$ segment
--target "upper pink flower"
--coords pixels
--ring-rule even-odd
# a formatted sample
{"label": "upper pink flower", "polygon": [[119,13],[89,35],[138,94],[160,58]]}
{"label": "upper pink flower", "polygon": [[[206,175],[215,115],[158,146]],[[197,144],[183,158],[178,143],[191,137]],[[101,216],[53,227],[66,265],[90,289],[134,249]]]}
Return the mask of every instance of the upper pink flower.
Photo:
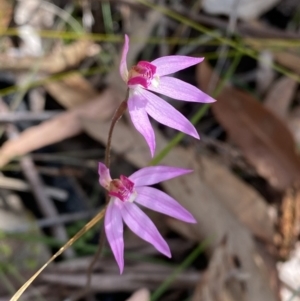
{"label": "upper pink flower", "polygon": [[148,217],[135,203],[189,223],[194,223],[196,222],[192,215],[171,197],[164,192],[148,186],[191,172],[190,170],[173,167],[161,166],[155,166],[143,168],[128,177],[121,175],[120,179],[111,179],[109,170],[103,163],[99,163],[99,182],[108,192],[111,198],[106,211],[104,225],[107,238],[120,269],[120,273],[123,273],[124,262],[123,220],[132,231],[146,241],[150,243],[160,252],[171,258],[170,250],[166,242],[162,237],[153,223]]}
{"label": "upper pink flower", "polygon": [[197,88],[185,82],[173,77],[165,76],[199,63],[205,59],[192,57],[175,55],[162,57],[151,62],[143,61],[139,62],[128,71],[127,66],[126,59],[129,47],[129,38],[125,34],[125,43],[123,49],[120,65],[120,73],[122,78],[130,89],[128,103],[128,107],[131,119],[135,127],[144,137],[149,146],[152,157],[155,151],[155,140],[154,131],[149,121],[148,114],[157,121],[165,125],[173,128],[199,139],[199,136],[195,128],[188,119],[184,117],[181,113],[161,98],[147,90],[171,97],[178,100],[205,103],[210,103],[215,101],[215,100]]}

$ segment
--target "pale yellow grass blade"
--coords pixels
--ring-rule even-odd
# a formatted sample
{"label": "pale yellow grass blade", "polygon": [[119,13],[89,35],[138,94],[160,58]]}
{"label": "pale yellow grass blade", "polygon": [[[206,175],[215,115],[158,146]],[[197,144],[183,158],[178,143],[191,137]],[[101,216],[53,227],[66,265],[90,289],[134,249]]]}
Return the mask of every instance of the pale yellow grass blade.
{"label": "pale yellow grass blade", "polygon": [[105,213],[105,208],[104,208],[79,231],[63,246],[38,270],[30,279],[26,281],[26,282],[14,295],[10,300],[11,301],[17,301],[25,291],[37,277],[48,265],[60,255],[84,234],[99,222],[103,217]]}

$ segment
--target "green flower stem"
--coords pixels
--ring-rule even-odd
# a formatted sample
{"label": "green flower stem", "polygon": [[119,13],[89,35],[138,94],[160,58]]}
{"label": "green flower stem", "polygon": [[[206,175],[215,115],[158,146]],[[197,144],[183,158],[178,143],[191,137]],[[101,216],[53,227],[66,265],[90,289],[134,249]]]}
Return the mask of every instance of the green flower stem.
{"label": "green flower stem", "polygon": [[194,262],[202,252],[206,249],[209,244],[209,240],[205,240],[205,241],[198,245],[186,258],[166,280],[158,287],[152,295],[150,301],[157,301],[163,294],[168,288],[172,282],[176,279],[177,276]]}

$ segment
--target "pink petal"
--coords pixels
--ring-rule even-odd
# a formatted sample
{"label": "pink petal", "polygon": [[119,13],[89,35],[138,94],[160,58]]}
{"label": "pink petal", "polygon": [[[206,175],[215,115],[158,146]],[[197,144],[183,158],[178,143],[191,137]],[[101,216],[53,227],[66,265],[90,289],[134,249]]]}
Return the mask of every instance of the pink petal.
{"label": "pink petal", "polygon": [[137,187],[136,190],[138,195],[135,200],[137,203],[155,211],[165,214],[183,221],[190,223],[196,223],[196,221],[192,215],[176,201],[171,197],[165,193],[161,191],[151,187]]}
{"label": "pink petal", "polygon": [[166,257],[171,257],[170,249],[166,242],[163,238],[158,231],[156,227],[146,214],[134,204],[129,202],[125,202],[121,211],[122,216],[124,221],[127,225],[133,232],[144,240],[152,244],[159,252],[163,253]]}
{"label": "pink petal", "polygon": [[151,64],[155,65],[157,67],[156,74],[160,76],[171,74],[199,63],[203,61],[205,59],[203,58],[199,58],[184,56],[174,55],[170,55],[172,56],[165,56],[157,59],[151,62]]}
{"label": "pink petal", "polygon": [[147,102],[148,101],[141,96],[136,94],[134,94],[129,98],[128,103],[128,108],[132,122],[135,127],[144,137],[150,149],[150,151],[153,158],[154,155],[156,143],[155,145],[155,135],[147,114],[145,108]]}
{"label": "pink petal", "polygon": [[119,266],[120,274],[122,274],[124,266],[124,250],[123,229],[123,225],[120,206],[119,202],[116,198],[112,198],[106,210],[104,225],[107,238],[115,258]]}
{"label": "pink petal", "polygon": [[112,180],[111,178],[109,169],[103,163],[99,162],[98,165],[99,182],[101,186],[107,189],[111,180]]}
{"label": "pink petal", "polygon": [[125,39],[123,48],[122,53],[121,60],[119,68],[120,74],[123,80],[127,83],[128,77],[128,72],[127,63],[126,61],[127,55],[129,48],[129,39],[127,35],[125,35]]}
{"label": "pink petal", "polygon": [[170,77],[165,76],[160,78],[158,87],[151,86],[147,89],[164,95],[165,95],[178,100],[193,102],[208,103],[215,102],[215,100],[194,86],[187,83],[176,78]]}
{"label": "pink petal", "polygon": [[150,92],[146,90],[142,89],[138,92],[141,94],[148,100],[146,107],[146,112],[153,118],[159,122],[165,125],[175,129],[199,139],[199,135],[194,127],[189,120],[173,107],[161,98]]}
{"label": "pink petal", "polygon": [[175,167],[165,166],[150,166],[141,169],[132,174],[129,178],[130,180],[134,182],[135,186],[135,187],[142,186],[151,185],[167,180],[192,172],[192,170],[184,169]]}

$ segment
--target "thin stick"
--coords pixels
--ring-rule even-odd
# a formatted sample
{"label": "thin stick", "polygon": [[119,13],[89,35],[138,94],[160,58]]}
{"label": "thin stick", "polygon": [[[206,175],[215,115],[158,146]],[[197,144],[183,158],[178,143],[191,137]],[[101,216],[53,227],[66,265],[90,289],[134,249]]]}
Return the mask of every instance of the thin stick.
{"label": "thin stick", "polygon": [[46,111],[37,113],[35,112],[31,112],[26,111],[22,112],[1,112],[0,119],[0,123],[16,123],[20,122],[27,121],[39,122],[47,120],[54,117],[63,112],[64,111]]}
{"label": "thin stick", "polygon": [[[50,199],[45,190],[45,186],[42,180],[35,167],[33,160],[28,155],[21,158],[20,165],[24,175],[28,182],[37,202],[40,209],[44,216],[54,218],[58,216],[58,212],[52,200]],[[64,226],[59,224],[52,227],[51,228],[53,234],[58,240],[63,241],[68,240],[68,236],[66,230]],[[19,134],[18,130],[16,126],[12,124],[8,124],[5,128],[5,131],[10,139],[15,139]],[[8,108],[4,102],[0,98],[0,112],[7,112]],[[74,251],[70,247],[64,255],[68,258],[74,257]]]}

